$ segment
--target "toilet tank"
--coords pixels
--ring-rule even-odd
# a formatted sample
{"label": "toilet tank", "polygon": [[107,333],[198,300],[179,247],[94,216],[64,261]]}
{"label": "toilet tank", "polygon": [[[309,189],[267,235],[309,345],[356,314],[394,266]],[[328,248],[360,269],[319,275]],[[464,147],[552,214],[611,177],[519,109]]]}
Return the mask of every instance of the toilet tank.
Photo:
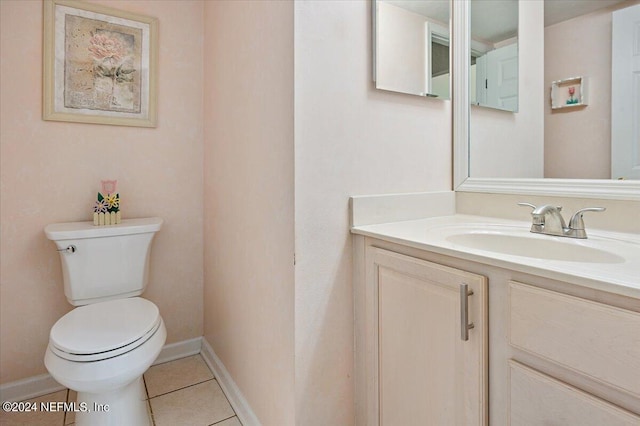
{"label": "toilet tank", "polygon": [[147,218],[122,220],[121,224],[105,226],[94,226],[92,222],[78,222],[51,224],[45,227],[45,235],[56,244],[61,259],[64,283],[64,291],[68,301],[75,306],[134,296],[142,294],[147,285],[151,242],[156,232],[161,228],[162,218]]}

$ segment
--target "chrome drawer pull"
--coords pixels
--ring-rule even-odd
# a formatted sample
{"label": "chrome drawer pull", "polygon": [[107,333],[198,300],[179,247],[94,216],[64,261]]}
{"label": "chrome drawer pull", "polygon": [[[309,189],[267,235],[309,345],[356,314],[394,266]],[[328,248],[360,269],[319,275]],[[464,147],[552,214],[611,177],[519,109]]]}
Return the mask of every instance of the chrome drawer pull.
{"label": "chrome drawer pull", "polygon": [[469,330],[474,328],[474,323],[469,323],[468,304],[468,297],[474,294],[473,291],[468,289],[468,284],[460,284],[460,304],[461,322],[460,320],[461,328],[461,339],[464,341],[468,341],[469,337]]}

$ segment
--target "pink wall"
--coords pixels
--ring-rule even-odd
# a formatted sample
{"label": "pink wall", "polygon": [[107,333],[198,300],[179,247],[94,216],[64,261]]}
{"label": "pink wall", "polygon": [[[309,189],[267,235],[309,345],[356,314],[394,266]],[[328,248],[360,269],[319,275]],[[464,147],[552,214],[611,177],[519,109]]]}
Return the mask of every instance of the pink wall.
{"label": "pink wall", "polygon": [[450,102],[375,90],[371,79],[370,2],[140,1],[104,1],[100,3],[154,16],[160,19],[159,127],[150,129],[44,122],[40,119],[42,2],[0,1],[1,40],[2,268],[0,295],[2,384],[46,372],[42,360],[51,325],[71,307],[64,299],[59,259],[42,231],[46,223],[89,219],[89,209],[101,178],[118,178],[127,217],[162,216],[166,224],[154,243],[150,287],[144,295],[158,304],[169,329],[168,343],[205,335],[263,425],[348,425],[354,422],[353,375],[353,310],[348,202],[349,195],[450,189],[451,172]]}
{"label": "pink wall", "polygon": [[[610,178],[610,166],[611,152],[610,148],[611,114],[611,10],[605,9],[545,28],[545,169],[545,178],[581,178],[604,179]],[[590,102],[586,108],[552,111],[550,104],[550,87],[552,81],[575,76],[587,76]]]}
{"label": "pink wall", "polygon": [[293,8],[293,2],[218,1],[205,3],[205,63],[206,77],[204,83],[205,110],[204,275],[204,325],[205,337],[228,370],[263,425],[294,425],[294,297],[293,102]]}
{"label": "pink wall", "polygon": [[[353,366],[353,310],[348,202],[349,195],[449,189],[451,175],[450,102],[375,90],[371,79],[370,2],[208,2],[205,4],[205,257],[204,318],[205,337],[229,371],[263,425],[348,425],[354,423]],[[296,264],[293,268],[294,225]]]}
{"label": "pink wall", "polygon": [[101,1],[96,3],[158,17],[160,42],[158,127],[154,129],[42,121],[42,2],[2,0],[0,4],[1,53],[0,70],[1,209],[0,342],[0,384],[45,373],[43,359],[50,329],[54,322],[71,308],[63,294],[60,260],[53,244],[45,238],[43,228],[50,223],[90,219],[90,209],[102,178],[118,179],[123,203],[123,218],[161,216],[166,222],[152,245],[150,284],[144,296],[158,305],[168,328],[168,343],[202,336],[202,157],[203,5],[201,1]]}
{"label": "pink wall", "polygon": [[[611,75],[612,11],[640,3],[638,0],[630,0],[620,4],[547,27],[544,34],[545,46],[544,62],[545,68],[545,108],[544,112],[545,168],[545,178],[558,178],[611,179]],[[586,76],[588,80],[588,106],[579,109],[551,110],[550,101],[550,87],[552,81],[575,76]]]}

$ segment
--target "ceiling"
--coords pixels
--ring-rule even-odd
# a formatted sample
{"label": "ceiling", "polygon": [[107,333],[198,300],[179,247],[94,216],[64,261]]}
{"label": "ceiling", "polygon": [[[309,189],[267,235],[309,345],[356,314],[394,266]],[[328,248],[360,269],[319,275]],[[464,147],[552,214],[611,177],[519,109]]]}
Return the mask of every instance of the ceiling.
{"label": "ceiling", "polygon": [[545,22],[545,27],[580,16],[620,3],[627,0],[545,0],[545,12],[544,16]]}
{"label": "ceiling", "polygon": [[[473,0],[471,4],[471,21],[474,38],[493,43],[515,36],[517,32],[517,19],[518,13],[517,0]],[[604,8],[612,6],[626,0],[545,0],[545,26],[551,25]],[[449,23],[449,0],[379,0],[427,17],[433,20],[445,23]],[[541,0],[528,0],[532,1],[543,1]]]}

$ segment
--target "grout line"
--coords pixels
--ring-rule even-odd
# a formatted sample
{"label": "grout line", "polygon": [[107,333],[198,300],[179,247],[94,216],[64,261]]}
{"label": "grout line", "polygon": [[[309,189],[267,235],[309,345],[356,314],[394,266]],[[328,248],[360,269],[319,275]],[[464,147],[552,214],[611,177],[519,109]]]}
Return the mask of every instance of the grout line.
{"label": "grout line", "polygon": [[143,377],[143,382],[145,390],[147,407],[151,416],[151,420],[152,426],[156,426],[155,418],[149,396],[146,380],[143,373],[142,379]]}
{"label": "grout line", "polygon": [[[236,413],[234,408],[231,404],[228,397],[217,379],[214,372],[211,369],[202,356],[202,352],[201,351],[198,355],[202,358],[206,365],[208,370],[211,372],[214,377],[212,378],[217,382],[219,387],[223,394],[227,402],[230,406],[234,414],[235,415],[228,418],[237,417],[237,413]],[[238,422],[242,425],[242,424],[238,418]],[[227,420],[229,419],[223,419],[225,420],[220,420],[222,421]],[[219,423],[221,422],[216,422]]]}
{"label": "grout line", "polygon": [[182,360],[193,357],[199,356],[201,357],[200,353],[196,353],[198,354],[189,355],[180,358],[170,359],[170,360],[155,364],[151,365],[151,366],[149,369],[154,367],[166,364],[177,361]]}
{"label": "grout line", "polygon": [[[191,385],[184,386],[180,388],[157,395],[153,397],[149,398],[149,400],[152,399],[182,390],[187,389],[187,388],[205,383],[209,381],[216,380],[215,378],[211,378],[211,379],[204,380],[200,382],[191,384]],[[226,394],[225,397],[226,399]]]}
{"label": "grout line", "polygon": [[[66,422],[69,412],[65,410],[63,418],[63,421],[62,426],[66,426]],[[70,391],[67,387],[66,392],[65,402],[69,403],[70,393]]]}
{"label": "grout line", "polygon": [[[220,422],[214,423],[212,424],[216,424],[232,418],[238,416],[238,414],[229,401],[229,398],[220,385],[220,383],[216,377],[215,373],[213,372],[207,363],[202,355],[202,351],[198,355],[201,357],[204,362],[207,367],[207,368],[211,373],[213,375],[213,379],[217,382],[220,387],[222,394],[231,408],[231,411],[233,411],[233,416],[223,420],[220,420]],[[242,422],[238,418],[238,424],[239,422],[242,426]]]}
{"label": "grout line", "polygon": [[145,377],[144,378],[144,374],[142,375],[143,383],[145,390],[146,400],[148,400],[150,399]]}
{"label": "grout line", "polygon": [[[227,395],[226,394],[224,389],[220,386],[220,382],[218,382],[214,372],[211,369],[206,361],[202,355],[201,351],[198,355],[202,358],[206,365],[208,370],[212,373],[213,377],[217,382],[223,394],[223,395],[231,407],[232,410],[234,414],[235,415],[231,417],[237,416],[237,412],[236,414],[234,407],[231,404]],[[237,420],[242,424],[239,419]]]}
{"label": "grout line", "polygon": [[234,415],[224,419],[222,419],[216,422],[209,425],[210,426],[212,426],[220,423],[235,417],[238,417],[235,414]]}

